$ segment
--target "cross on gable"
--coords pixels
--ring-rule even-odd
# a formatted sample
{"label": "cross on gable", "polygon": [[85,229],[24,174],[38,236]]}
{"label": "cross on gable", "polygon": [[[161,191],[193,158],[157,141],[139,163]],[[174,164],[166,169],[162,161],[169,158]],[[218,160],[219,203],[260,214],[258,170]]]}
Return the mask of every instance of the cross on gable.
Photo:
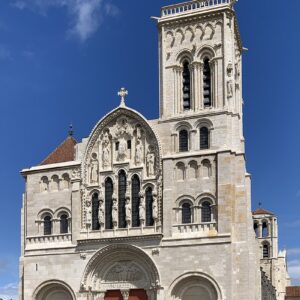
{"label": "cross on gable", "polygon": [[124,88],[120,88],[122,89],[118,92],[118,96],[122,97],[121,98],[120,106],[125,106],[125,98],[128,94],[128,91]]}

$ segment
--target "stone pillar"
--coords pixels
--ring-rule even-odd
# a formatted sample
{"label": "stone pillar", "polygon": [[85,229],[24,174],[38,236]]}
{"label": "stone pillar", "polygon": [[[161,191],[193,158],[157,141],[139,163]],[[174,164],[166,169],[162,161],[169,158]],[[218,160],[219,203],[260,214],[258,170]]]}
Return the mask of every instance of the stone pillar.
{"label": "stone pillar", "polygon": [[202,105],[201,104],[203,96],[202,88],[202,84],[201,81],[203,81],[202,74],[203,64],[199,62],[194,62],[193,64],[192,62],[193,76],[193,107],[194,111],[198,111],[202,109]]}
{"label": "stone pillar", "polygon": [[183,110],[182,97],[183,99],[182,82],[182,76],[183,68],[180,66],[175,66],[173,67],[174,93],[174,106],[175,108],[174,113],[177,114],[181,113]]}

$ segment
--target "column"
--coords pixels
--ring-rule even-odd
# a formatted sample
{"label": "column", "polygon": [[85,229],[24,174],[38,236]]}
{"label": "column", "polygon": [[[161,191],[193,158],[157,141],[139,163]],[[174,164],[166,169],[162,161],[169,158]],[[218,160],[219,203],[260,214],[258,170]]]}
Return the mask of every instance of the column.
{"label": "column", "polygon": [[183,95],[182,88],[182,74],[183,68],[180,66],[175,66],[173,67],[174,81],[174,109],[175,107],[174,113],[177,114],[181,113],[183,111],[182,104],[182,99]]}
{"label": "column", "polygon": [[195,62],[192,64],[193,68],[193,107],[194,111],[199,111],[201,108],[202,91],[201,88],[202,87],[201,80],[203,80],[202,78],[201,71],[203,68],[203,64],[199,62]]}

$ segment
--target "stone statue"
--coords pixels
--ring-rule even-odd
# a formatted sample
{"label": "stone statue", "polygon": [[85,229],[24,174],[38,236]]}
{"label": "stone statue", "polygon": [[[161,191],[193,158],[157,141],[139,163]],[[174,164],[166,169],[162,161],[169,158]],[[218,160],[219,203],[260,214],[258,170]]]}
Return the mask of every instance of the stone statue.
{"label": "stone statue", "polygon": [[118,157],[119,161],[123,161],[126,158],[127,154],[127,141],[123,138],[122,137],[119,141]]}
{"label": "stone statue", "polygon": [[233,95],[233,83],[231,79],[227,81],[227,98],[231,98]]}
{"label": "stone statue", "polygon": [[112,214],[112,220],[115,228],[117,226],[118,218],[118,212],[117,199],[115,198],[113,199]]}
{"label": "stone statue", "polygon": [[86,225],[91,226],[92,222],[92,212],[91,205],[90,205],[86,207]]}
{"label": "stone statue", "polygon": [[109,166],[110,164],[110,144],[108,132],[107,131],[104,135],[103,139],[102,156],[103,167],[105,168]]}
{"label": "stone statue", "polygon": [[152,176],[154,175],[154,171],[155,157],[154,153],[150,152],[148,152],[147,155],[147,172],[148,176]]}
{"label": "stone statue", "polygon": [[131,206],[130,199],[128,198],[126,199],[125,210],[126,218],[126,222],[129,223],[131,222]]}
{"label": "stone statue", "polygon": [[141,164],[143,161],[143,146],[141,141],[139,139],[137,142],[136,149],[136,153],[135,158],[136,164]]}
{"label": "stone statue", "polygon": [[92,157],[90,164],[90,182],[91,184],[95,184],[98,183],[99,164],[96,153],[94,153],[93,152]]}
{"label": "stone statue", "polygon": [[98,218],[99,224],[102,226],[105,222],[105,216],[104,207],[104,203],[102,199],[101,200],[100,198],[99,203]]}
{"label": "stone statue", "polygon": [[144,197],[142,197],[140,198],[139,213],[139,219],[142,221],[146,220],[145,219],[145,204]]}
{"label": "stone statue", "polygon": [[152,211],[152,216],[154,220],[154,221],[158,219],[158,208],[157,193],[158,192],[154,191],[152,197],[153,195]]}

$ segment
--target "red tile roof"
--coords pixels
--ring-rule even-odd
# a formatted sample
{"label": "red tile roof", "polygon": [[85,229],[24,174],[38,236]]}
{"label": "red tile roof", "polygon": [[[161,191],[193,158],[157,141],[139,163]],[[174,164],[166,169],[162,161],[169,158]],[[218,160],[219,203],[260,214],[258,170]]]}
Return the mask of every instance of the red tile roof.
{"label": "red tile roof", "polygon": [[266,214],[270,215],[274,215],[273,213],[269,211],[262,208],[259,208],[257,209],[251,214],[256,215],[264,215]]}
{"label": "red tile roof", "polygon": [[289,286],[287,287],[286,288],[286,297],[300,297],[300,286]]}
{"label": "red tile roof", "polygon": [[60,145],[44,160],[42,162],[40,165],[45,165],[59,163],[65,162],[72,161],[75,159],[75,146],[77,143],[75,139],[70,136]]}

